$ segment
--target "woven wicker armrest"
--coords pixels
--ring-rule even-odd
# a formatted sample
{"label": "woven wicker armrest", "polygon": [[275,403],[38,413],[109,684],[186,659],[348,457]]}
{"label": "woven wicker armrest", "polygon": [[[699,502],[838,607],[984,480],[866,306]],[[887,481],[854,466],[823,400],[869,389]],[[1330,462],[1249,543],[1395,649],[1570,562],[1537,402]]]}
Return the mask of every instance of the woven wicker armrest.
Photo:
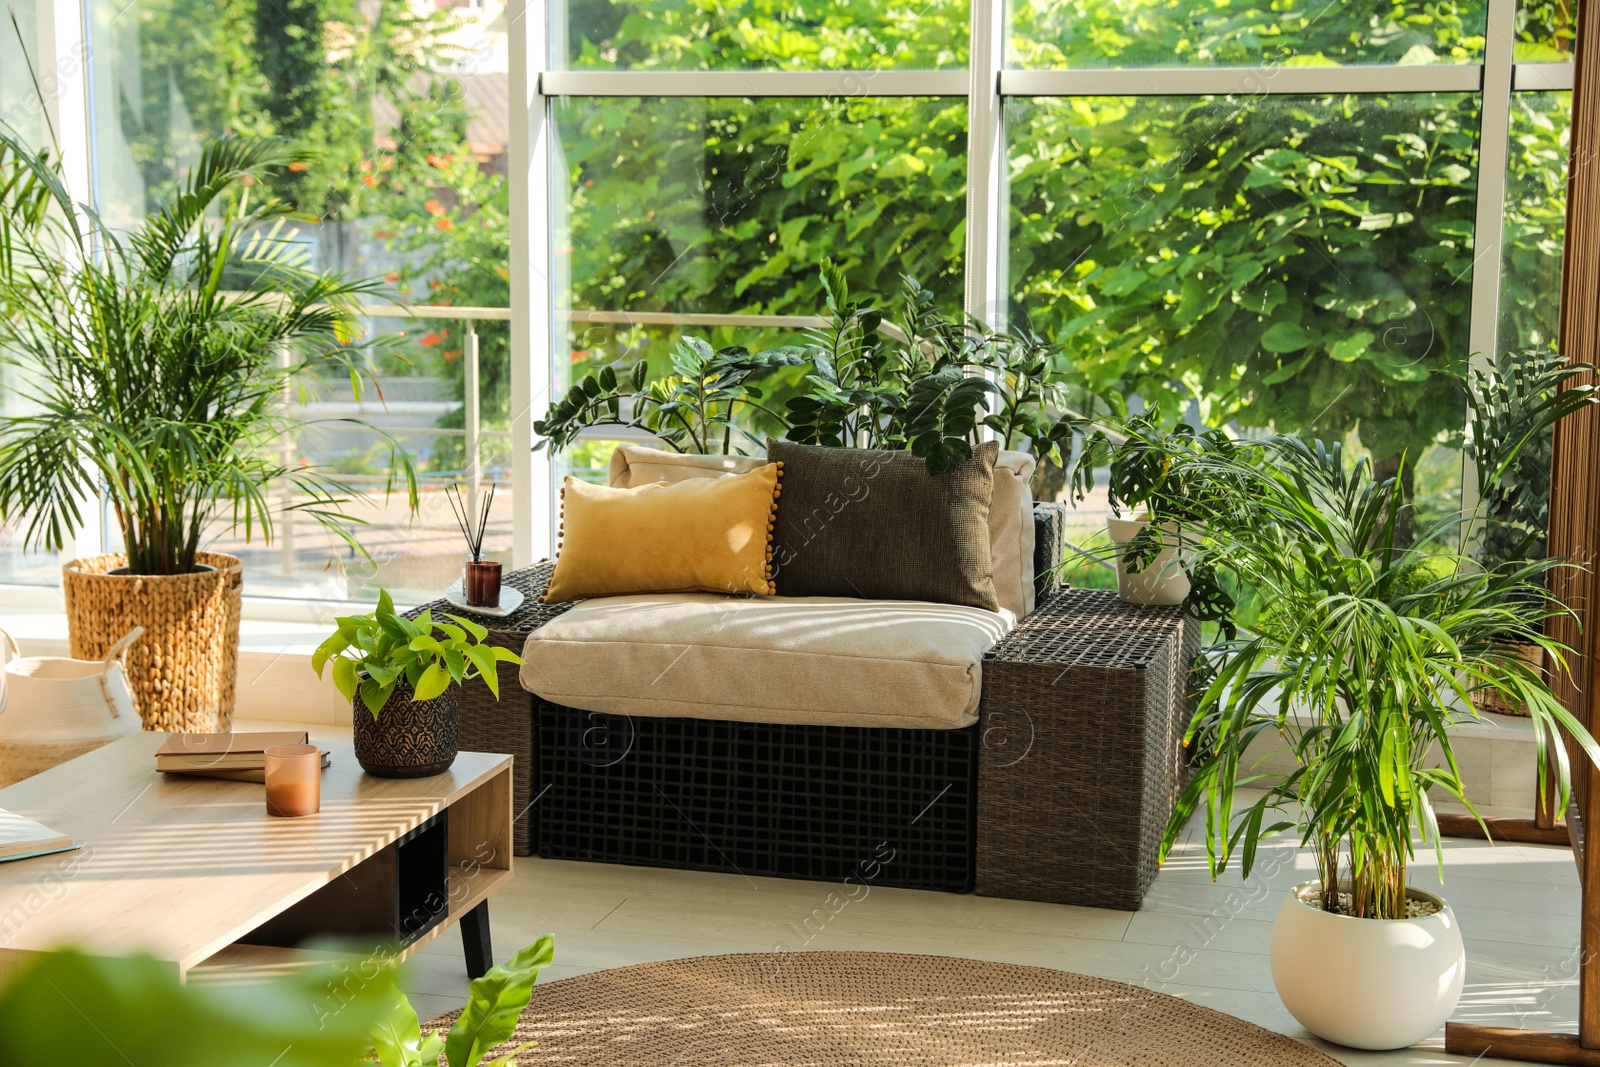
{"label": "woven wicker armrest", "polygon": [[1160,838],[1182,782],[1181,740],[1188,720],[1185,689],[1188,668],[1198,649],[1200,627],[1177,608],[1137,607],[1120,602],[1115,592],[1065,589],[1049,597],[989,653],[983,664],[977,855],[977,893],[1117,908],[1137,908],[1155,873]]}

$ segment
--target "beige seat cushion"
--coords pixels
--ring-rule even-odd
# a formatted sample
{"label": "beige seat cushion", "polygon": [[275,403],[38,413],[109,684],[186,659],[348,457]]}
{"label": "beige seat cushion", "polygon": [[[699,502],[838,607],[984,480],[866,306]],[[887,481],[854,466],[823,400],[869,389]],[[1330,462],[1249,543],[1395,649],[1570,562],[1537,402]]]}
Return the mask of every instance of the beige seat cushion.
{"label": "beige seat cushion", "polygon": [[612,597],[584,601],[529,635],[520,676],[523,687],[554,703],[585,710],[646,716],[686,717],[772,723],[953,729],[974,723],[980,695],[982,657],[1015,623],[1010,612],[923,602],[791,597],[750,599],[693,593]]}
{"label": "beige seat cushion", "polygon": [[[1031,614],[1035,607],[1033,502],[1030,481],[1036,465],[1033,456],[1017,451],[1001,451],[997,460],[989,523],[993,583],[999,605],[1018,619]],[[615,488],[627,488],[659,481],[674,482],[697,477],[719,477],[756,470],[767,461],[762,457],[680,454],[634,445],[621,445],[613,452],[609,470],[610,485]]]}

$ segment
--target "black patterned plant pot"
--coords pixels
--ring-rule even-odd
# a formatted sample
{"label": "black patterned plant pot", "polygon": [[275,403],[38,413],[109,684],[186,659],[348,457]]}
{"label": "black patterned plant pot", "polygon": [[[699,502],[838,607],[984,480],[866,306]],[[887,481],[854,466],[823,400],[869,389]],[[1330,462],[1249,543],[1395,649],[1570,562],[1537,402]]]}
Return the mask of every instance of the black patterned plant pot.
{"label": "black patterned plant pot", "polygon": [[376,721],[357,695],[353,705],[354,746],[357,760],[366,772],[380,777],[397,778],[425,777],[442,773],[450,767],[458,754],[458,686],[452,685],[441,695],[430,700],[413,702],[413,689],[402,685],[394,689]]}

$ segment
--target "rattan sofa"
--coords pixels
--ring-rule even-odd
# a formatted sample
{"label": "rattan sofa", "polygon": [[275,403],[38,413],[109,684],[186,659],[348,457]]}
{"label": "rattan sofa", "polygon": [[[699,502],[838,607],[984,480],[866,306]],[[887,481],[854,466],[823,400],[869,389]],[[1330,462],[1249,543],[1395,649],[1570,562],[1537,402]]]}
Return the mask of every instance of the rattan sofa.
{"label": "rattan sofa", "polygon": [[[518,854],[962,892],[1136,909],[1155,872],[1159,838],[1182,781],[1181,737],[1188,717],[1184,682],[1198,644],[1198,626],[1174,608],[1133,608],[1109,592],[1061,589],[1041,579],[1037,606],[984,659],[978,723],[962,729],[890,729],[614,715],[562,707],[520,690],[515,669],[502,666],[500,702],[477,686],[462,690],[461,747],[515,756],[516,847]],[[520,652],[529,634],[570,607],[536,602],[552,565],[545,563],[506,576],[527,597],[510,618],[481,617],[494,643]],[[1035,573],[1049,576],[1059,561],[1063,514],[1056,505],[1037,506]]]}

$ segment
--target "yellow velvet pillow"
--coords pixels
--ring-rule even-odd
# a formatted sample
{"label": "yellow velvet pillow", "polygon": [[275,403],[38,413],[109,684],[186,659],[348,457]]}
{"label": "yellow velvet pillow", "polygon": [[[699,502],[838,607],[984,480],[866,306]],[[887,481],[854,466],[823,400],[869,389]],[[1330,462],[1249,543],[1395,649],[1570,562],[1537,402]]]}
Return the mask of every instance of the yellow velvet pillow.
{"label": "yellow velvet pillow", "polygon": [[653,483],[629,488],[609,488],[567,476],[562,492],[561,546],[544,602],[551,603],[596,596],[695,591],[772,595],[770,543],[781,464],[767,464],[746,474]]}

